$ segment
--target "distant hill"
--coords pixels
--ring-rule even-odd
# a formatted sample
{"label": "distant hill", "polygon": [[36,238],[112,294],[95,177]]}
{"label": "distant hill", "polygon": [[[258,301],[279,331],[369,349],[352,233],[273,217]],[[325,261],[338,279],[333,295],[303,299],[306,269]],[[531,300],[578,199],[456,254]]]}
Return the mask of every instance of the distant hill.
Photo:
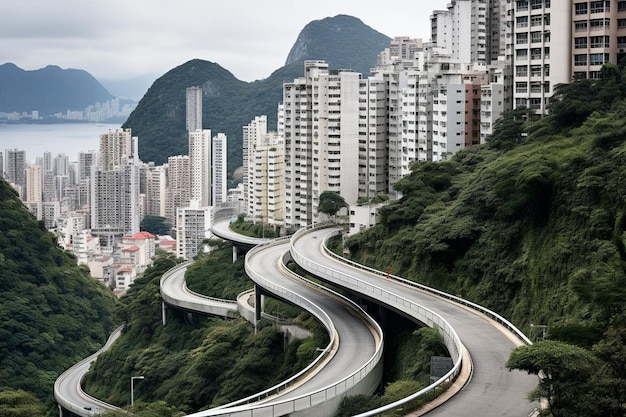
{"label": "distant hill", "polygon": [[70,69],[62,69],[57,66],[49,65],[44,68],[30,71],[24,70],[11,63],[0,65],[0,112],[28,112],[36,110],[43,116],[65,111],[69,109],[80,110],[91,104],[98,102],[104,102],[114,98],[93,76],[84,70]]}
{"label": "distant hill", "polygon": [[286,65],[275,71],[267,78],[249,83],[237,79],[228,71],[216,63],[195,59],[171,70],[155,81],[123,126],[132,129],[134,135],[139,136],[139,156],[145,162],[153,161],[158,164],[165,163],[170,155],[187,154],[188,146],[185,128],[185,89],[191,86],[203,86],[203,127],[209,129],[214,133],[223,132],[228,135],[228,169],[229,173],[242,164],[242,127],[259,115],[268,115],[268,128],[275,129],[277,105],[282,101],[282,84],[303,75],[303,64],[305,60],[317,59],[328,61],[332,69],[352,69],[367,75],[376,62],[378,54],[389,45],[390,38],[376,31],[356,18],[342,15],[315,21],[305,26],[288,55]]}

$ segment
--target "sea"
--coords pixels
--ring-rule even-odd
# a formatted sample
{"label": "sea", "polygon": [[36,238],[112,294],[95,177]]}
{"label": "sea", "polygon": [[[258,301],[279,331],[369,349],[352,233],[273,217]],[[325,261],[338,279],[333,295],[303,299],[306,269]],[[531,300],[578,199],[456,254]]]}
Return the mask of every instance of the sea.
{"label": "sea", "polygon": [[68,155],[70,162],[77,161],[79,152],[84,152],[92,150],[98,150],[100,134],[119,128],[119,124],[71,123],[41,124],[0,124],[0,151],[4,154],[7,149],[16,149],[25,151],[26,162],[35,162],[36,158],[43,156],[44,152],[51,152],[53,157],[59,154],[64,154]]}

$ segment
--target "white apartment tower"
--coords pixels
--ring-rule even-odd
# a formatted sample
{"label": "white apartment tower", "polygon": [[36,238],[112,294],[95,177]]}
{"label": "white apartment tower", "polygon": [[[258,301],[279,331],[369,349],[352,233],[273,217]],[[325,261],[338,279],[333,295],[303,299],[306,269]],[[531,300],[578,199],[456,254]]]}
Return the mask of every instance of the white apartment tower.
{"label": "white apartment tower", "polygon": [[146,173],[146,215],[155,216],[166,217],[167,173],[167,166],[162,165],[160,166],[153,166],[149,167]]}
{"label": "white apartment tower", "polygon": [[186,128],[187,132],[193,132],[197,130],[202,130],[202,88],[197,86],[186,88]]}
{"label": "white apartment tower", "polygon": [[[514,108],[528,108],[541,115],[545,115],[548,102],[554,91],[554,87],[560,83],[569,83],[571,79],[572,49],[571,45],[572,7],[572,0],[517,0],[511,6],[512,10],[514,33],[513,57],[514,73]],[[604,28],[604,17],[598,19]],[[587,26],[587,16],[584,21]]]}
{"label": "white apartment tower", "polygon": [[176,209],[179,207],[186,207],[189,203],[191,198],[190,189],[191,191],[190,180],[190,158],[186,155],[179,155],[168,157],[167,172],[166,205],[165,210],[165,217],[169,219],[172,225],[176,223]]}
{"label": "white apartment tower", "polygon": [[176,223],[177,236],[176,243],[176,250],[177,256],[187,260],[192,260],[202,247],[204,240],[212,236],[210,230],[213,219],[214,207],[203,207],[199,206],[197,201],[192,201],[188,207],[181,207],[177,208]]}
{"label": "white apartment tower", "polygon": [[253,162],[250,161],[251,155],[251,148],[253,152],[257,143],[260,143],[262,137],[267,134],[267,118],[266,114],[261,116],[258,116],[242,129],[243,149],[243,177],[242,181],[244,189],[244,200],[248,205],[246,209],[248,215],[252,215],[253,210],[250,206],[255,198],[250,198],[250,192],[254,189],[253,185],[251,186],[250,181],[253,180],[253,176],[250,171],[254,168]]}
{"label": "white apartment tower", "polygon": [[339,193],[348,204],[356,202],[358,195],[359,90],[360,74],[350,71],[330,71],[327,63],[322,61],[305,61],[305,76],[284,84],[283,90],[285,149],[285,227],[296,228],[321,221],[317,208],[319,196],[323,191],[331,191]]}
{"label": "white apartment tower", "polygon": [[137,146],[137,137],[133,138],[130,129],[123,129],[119,128],[100,135],[99,156],[100,159],[98,165],[101,170],[112,170],[127,164],[128,160],[137,156],[136,148]]}
{"label": "white apartment tower", "polygon": [[211,153],[212,163],[212,176],[211,181],[212,187],[211,205],[218,206],[227,201],[227,136],[223,133],[219,133],[213,137],[211,145],[212,149]]}
{"label": "white apartment tower", "polygon": [[206,207],[212,205],[211,199],[212,195],[211,179],[212,175],[211,144],[211,130],[206,129],[202,130],[197,130],[188,132],[189,138],[190,185],[190,196],[192,200],[198,201],[201,207]]}
{"label": "white apartment tower", "polygon": [[247,182],[243,185],[247,191],[247,199],[244,200],[246,205],[246,214],[255,222],[260,222],[264,224],[283,225],[284,221],[284,184],[285,180],[284,163],[284,138],[275,132],[267,132],[266,116],[256,116],[244,130],[246,135],[247,145],[246,151],[247,159],[244,163]]}

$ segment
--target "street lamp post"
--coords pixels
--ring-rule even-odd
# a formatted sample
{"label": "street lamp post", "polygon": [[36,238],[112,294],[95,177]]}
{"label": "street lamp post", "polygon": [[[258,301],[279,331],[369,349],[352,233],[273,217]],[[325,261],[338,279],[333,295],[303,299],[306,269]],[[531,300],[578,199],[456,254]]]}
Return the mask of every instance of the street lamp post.
{"label": "street lamp post", "polygon": [[142,380],[144,379],[144,376],[134,376],[130,378],[131,397],[131,402],[130,404],[132,408],[134,405],[134,381],[135,379]]}

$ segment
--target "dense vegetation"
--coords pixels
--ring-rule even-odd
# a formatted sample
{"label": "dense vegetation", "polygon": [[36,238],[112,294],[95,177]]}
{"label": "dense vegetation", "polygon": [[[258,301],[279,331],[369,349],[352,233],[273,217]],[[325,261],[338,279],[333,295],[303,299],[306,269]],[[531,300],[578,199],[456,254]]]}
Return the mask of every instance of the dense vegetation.
{"label": "dense vegetation", "polygon": [[4,409],[2,404],[20,404],[26,408],[33,404],[28,401],[34,397],[48,406],[52,404],[52,387],[59,374],[100,347],[116,323],[113,313],[116,301],[111,292],[91,277],[86,269],[78,267],[72,255],[60,249],[51,233],[27,211],[12,188],[4,180],[0,181],[0,338],[0,409]]}
{"label": "dense vegetation", "polygon": [[[416,163],[411,174],[398,182],[397,188],[404,197],[380,210],[380,225],[349,239],[346,244],[354,258],[380,269],[391,266],[392,272],[480,303],[504,315],[532,336],[530,323],[547,325],[549,338],[587,349],[609,343],[608,334],[622,335],[610,338],[614,351],[624,353],[626,317],[626,277],[625,273],[626,209],[626,79],[617,66],[605,66],[603,80],[585,80],[559,87],[547,118],[537,120],[519,111],[502,117],[489,144],[460,152],[446,163]],[[595,370],[613,378],[597,401],[618,401],[611,392],[624,392],[624,360],[605,355]],[[513,361],[510,365],[534,371],[527,363]]]}
{"label": "dense vegetation", "polygon": [[[143,375],[145,379],[137,382],[134,390],[136,410],[139,415],[177,415],[180,411],[189,412],[226,403],[269,387],[307,365],[312,354],[327,335],[308,316],[299,321],[313,330],[317,336],[309,341],[295,341],[285,349],[282,334],[277,327],[263,320],[255,334],[253,325],[242,319],[230,320],[194,317],[168,309],[168,323],[164,326],[161,321],[161,304],[159,296],[159,282],[161,274],[176,264],[174,257],[159,258],[142,278],[138,279],[121,301],[124,306],[122,313],[127,325],[120,339],[111,350],[101,355],[84,381],[87,392],[110,403],[124,405],[129,403],[128,381],[132,375]],[[231,248],[226,244],[211,253],[199,257],[187,276],[191,290],[205,289],[212,296],[233,297],[251,285],[243,273],[243,261],[232,264]]]}
{"label": "dense vegetation", "polygon": [[144,162],[153,161],[158,164],[166,163],[169,156],[188,153],[188,141],[185,129],[186,87],[201,86],[203,90],[203,127],[211,130],[214,135],[221,131],[228,136],[228,171],[231,176],[236,168],[242,165],[242,128],[258,115],[268,115],[268,129],[276,130],[277,106],[282,100],[282,84],[303,76],[303,63],[305,59],[319,59],[328,61],[332,68],[349,68],[366,74],[375,65],[378,53],[389,46],[389,38],[375,31],[357,19],[346,16],[338,16],[312,22],[303,30],[292,50],[288,63],[265,79],[248,83],[238,80],[228,71],[215,63],[195,59],[171,70],[155,81],[123,126],[132,129],[134,135],[139,137],[139,155]]}

